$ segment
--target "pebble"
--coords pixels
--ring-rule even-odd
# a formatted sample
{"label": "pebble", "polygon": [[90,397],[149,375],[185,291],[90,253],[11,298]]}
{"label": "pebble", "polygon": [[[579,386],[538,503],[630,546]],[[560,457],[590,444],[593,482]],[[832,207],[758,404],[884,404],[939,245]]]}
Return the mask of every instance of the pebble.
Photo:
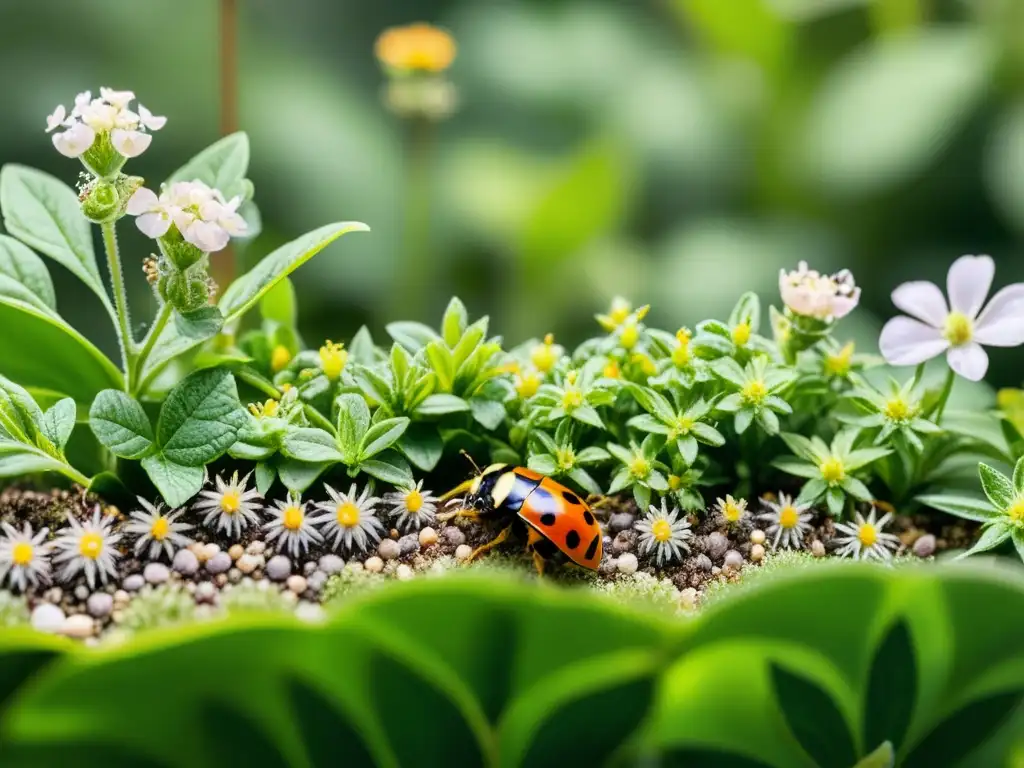
{"label": "pebble", "polygon": [[172,562],[172,567],[174,571],[185,576],[191,576],[198,572],[199,566],[199,560],[195,552],[189,549],[181,549],[175,555]]}
{"label": "pebble", "polygon": [[114,597],[108,593],[102,592],[96,592],[88,597],[86,606],[89,614],[96,618],[105,618],[110,615],[113,610],[114,602]]}
{"label": "pebble", "polygon": [[632,574],[636,572],[639,565],[637,557],[633,554],[627,552],[618,557],[617,562],[617,567],[620,572],[626,574]]}
{"label": "pebble", "polygon": [[216,589],[214,583],[207,581],[203,581],[196,586],[195,593],[196,600],[200,602],[210,602],[216,597]]}
{"label": "pebble", "polygon": [[306,591],[308,587],[307,579],[304,576],[296,574],[288,577],[286,584],[287,588],[297,595],[300,595]]}
{"label": "pebble", "polygon": [[913,551],[915,555],[921,558],[926,558],[932,556],[936,549],[936,537],[931,534],[924,534],[917,539],[913,545]]}
{"label": "pebble", "polygon": [[711,559],[716,561],[724,558],[729,550],[729,541],[727,537],[720,532],[716,531],[708,535],[706,541],[706,552]]}
{"label": "pebble", "polygon": [[245,551],[243,547],[239,544],[234,544],[229,548],[228,553],[234,562],[239,559],[243,555]]}
{"label": "pebble", "polygon": [[91,616],[84,614],[72,614],[65,619],[58,632],[67,636],[82,639],[92,636],[95,632],[95,622]]}
{"label": "pebble", "polygon": [[188,545],[187,549],[195,555],[198,561],[203,562],[207,559],[206,554],[205,545],[200,542],[194,542]]}
{"label": "pebble", "polygon": [[57,587],[52,587],[43,593],[43,599],[51,603],[57,604],[61,602],[63,595],[61,588]]}
{"label": "pebble", "polygon": [[400,564],[396,570],[396,576],[399,580],[406,581],[412,579],[414,576],[414,570],[407,564]]}
{"label": "pebble", "polygon": [[295,593],[288,590],[286,590],[281,593],[281,597],[283,601],[293,606],[297,604],[299,600],[299,596]]}
{"label": "pebble", "polygon": [[90,593],[89,588],[84,585],[80,585],[74,588],[74,596],[77,600],[81,601],[87,599]]}
{"label": "pebble", "polygon": [[59,631],[62,627],[65,621],[65,614],[59,607],[51,603],[40,603],[32,610],[30,622],[33,628],[41,632],[54,633]]}
{"label": "pebble", "polygon": [[315,623],[321,621],[325,618],[325,614],[321,606],[316,603],[308,601],[302,601],[296,606],[295,613],[296,617],[303,621]]}
{"label": "pebble", "polygon": [[215,575],[213,580],[215,584],[219,587],[224,587],[228,582],[227,573],[221,573],[216,575]]}
{"label": "pebble", "polygon": [[750,560],[753,562],[759,562],[765,557],[765,549],[763,545],[759,544],[752,544],[750,551]]}
{"label": "pebble", "polygon": [[266,543],[260,540],[255,540],[248,545],[246,552],[253,555],[260,555],[264,553],[266,549]]}
{"label": "pebble", "polygon": [[236,567],[232,567],[227,573],[228,579],[230,583],[238,583],[242,578],[242,571]]}
{"label": "pebble", "polygon": [[312,561],[308,561],[303,564],[303,570],[304,575],[308,576],[312,575],[317,569],[317,564]]}
{"label": "pebble", "polygon": [[742,567],[743,561],[743,556],[737,550],[728,550],[724,556],[724,561],[723,565],[725,569],[735,569],[737,570]]}
{"label": "pebble", "polygon": [[825,556],[826,552],[824,544],[818,539],[816,539],[811,542],[811,546],[810,548],[813,556],[820,558]]}
{"label": "pebble", "polygon": [[265,571],[268,578],[274,581],[285,581],[291,573],[292,567],[290,559],[282,555],[276,555],[267,562]]}
{"label": "pebble", "polygon": [[384,560],[390,560],[397,559],[401,553],[401,549],[398,543],[391,539],[383,539],[378,546],[378,555]]}
{"label": "pebble", "polygon": [[763,545],[766,539],[766,535],[764,531],[760,529],[756,529],[751,532],[750,537],[750,543],[757,545]]}
{"label": "pebble", "polygon": [[431,527],[424,527],[418,534],[419,545],[423,548],[427,548],[434,545],[438,542],[438,533]]}
{"label": "pebble", "polygon": [[689,587],[681,590],[679,600],[680,607],[686,610],[695,610],[697,603],[697,591],[694,587]]}
{"label": "pebble", "polygon": [[250,574],[255,571],[259,564],[257,557],[247,553],[240,556],[235,563],[237,570],[244,574]]}
{"label": "pebble", "polygon": [[417,534],[413,533],[401,537],[398,541],[401,556],[407,556],[418,552],[420,548],[419,538]]}
{"label": "pebble", "polygon": [[695,565],[701,570],[707,572],[711,572],[714,566],[711,560],[707,555],[702,553],[698,555],[694,559]]}
{"label": "pebble", "polygon": [[473,548],[466,544],[460,544],[456,549],[454,554],[457,560],[465,560],[469,558],[473,551]]}
{"label": "pebble", "polygon": [[142,574],[132,574],[125,578],[122,583],[123,589],[129,592],[134,592],[140,590],[145,585],[146,581]]}
{"label": "pebble", "polygon": [[204,553],[205,557],[200,559],[206,560],[210,560],[221,552],[219,545],[212,543],[208,543],[204,545]]}
{"label": "pebble", "polygon": [[353,571],[358,572],[364,570],[364,563],[358,560],[354,559],[347,563],[345,567]]}
{"label": "pebble", "polygon": [[718,566],[714,566],[711,572],[713,576],[717,576],[722,572],[722,568]]}
{"label": "pebble", "polygon": [[635,521],[635,516],[627,512],[621,512],[610,515],[608,526],[609,530],[614,533],[618,533],[632,528]]}
{"label": "pebble", "polygon": [[124,589],[119,589],[113,593],[113,598],[114,602],[119,605],[123,605],[128,603],[130,599],[130,595]]}
{"label": "pebble", "polygon": [[122,622],[124,618],[124,614],[122,610],[114,610],[111,615],[111,619],[113,622],[118,624]]}
{"label": "pebble", "polygon": [[447,526],[442,531],[442,537],[450,544],[456,546],[464,544],[466,539],[464,532],[456,526]]}
{"label": "pebble", "polygon": [[153,585],[157,585],[165,583],[168,579],[170,575],[169,569],[161,563],[149,563],[144,567],[143,576],[146,582]]}
{"label": "pebble", "polygon": [[611,551],[613,555],[620,555],[630,551],[634,548],[637,536],[636,531],[632,530],[624,530],[616,535],[611,545]]}
{"label": "pebble", "polygon": [[379,573],[383,570],[384,564],[382,558],[375,556],[371,556],[362,564],[366,571],[373,573]]}
{"label": "pebble", "polygon": [[344,560],[339,556],[332,554],[326,554],[321,557],[318,563],[319,569],[328,575],[332,575],[341,571],[345,566]]}
{"label": "pebble", "polygon": [[328,577],[323,571],[316,570],[308,576],[308,588],[314,592],[319,592],[323,589]]}
{"label": "pebble", "polygon": [[617,571],[617,561],[613,558],[606,558],[599,564],[598,572],[603,575],[609,575]]}
{"label": "pebble", "polygon": [[232,561],[229,555],[224,552],[218,552],[208,559],[205,564],[206,572],[217,575],[226,573],[232,566]]}

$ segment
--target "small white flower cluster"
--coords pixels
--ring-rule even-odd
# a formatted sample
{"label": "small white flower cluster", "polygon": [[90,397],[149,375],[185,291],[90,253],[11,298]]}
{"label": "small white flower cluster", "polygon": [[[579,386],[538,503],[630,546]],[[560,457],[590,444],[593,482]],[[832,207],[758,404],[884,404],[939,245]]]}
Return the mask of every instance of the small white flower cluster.
{"label": "small white flower cluster", "polygon": [[100,97],[94,99],[90,90],[76,95],[74,108],[68,113],[64,105],[58,105],[52,114],[47,117],[47,133],[51,133],[54,146],[63,155],[70,158],[80,157],[92,147],[98,136],[109,134],[111,144],[118,153],[127,158],[133,158],[142,154],[150,145],[153,136],[147,132],[162,129],[167,121],[166,117],[155,115],[139,103],[135,112],[129,106],[136,96],[132,91],[117,91],[104,87],[100,89]]}
{"label": "small white flower cluster", "polygon": [[806,262],[800,261],[796,271],[780,270],[779,289],[784,303],[794,314],[826,321],[838,320],[848,314],[858,305],[861,292],[849,270],[844,270],[834,275],[824,275],[814,270],[810,270]]}
{"label": "small white flower cluster", "polygon": [[200,180],[187,182],[174,182],[162,190],[159,196],[147,187],[139,188],[128,201],[126,212],[136,217],[136,225],[143,234],[154,239],[164,238],[173,224],[187,242],[208,253],[220,251],[227,246],[230,238],[244,235],[247,230],[246,222],[237,211],[243,200],[237,196],[228,201],[219,190],[210,187]]}

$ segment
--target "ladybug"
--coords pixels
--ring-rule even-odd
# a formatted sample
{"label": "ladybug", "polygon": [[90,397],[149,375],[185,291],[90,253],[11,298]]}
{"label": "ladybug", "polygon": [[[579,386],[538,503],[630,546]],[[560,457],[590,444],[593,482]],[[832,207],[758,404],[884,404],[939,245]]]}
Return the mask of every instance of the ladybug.
{"label": "ladybug", "polygon": [[531,552],[537,572],[542,575],[545,562],[567,559],[587,569],[597,569],[602,559],[602,531],[589,505],[573,491],[551,478],[524,467],[513,467],[506,464],[493,464],[442,496],[441,500],[446,501],[460,494],[466,494],[461,503],[465,507],[438,517],[442,521],[456,517],[499,521],[505,526],[494,539],[475,550],[470,556],[470,561],[505,541],[517,526],[525,526],[527,537],[527,551]]}

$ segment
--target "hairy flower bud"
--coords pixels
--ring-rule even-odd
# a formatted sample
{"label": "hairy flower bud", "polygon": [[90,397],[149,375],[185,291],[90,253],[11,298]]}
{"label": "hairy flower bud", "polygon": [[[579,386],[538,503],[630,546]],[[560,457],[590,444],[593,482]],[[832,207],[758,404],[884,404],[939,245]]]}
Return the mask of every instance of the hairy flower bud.
{"label": "hairy flower bud", "polygon": [[201,260],[205,254],[199,247],[187,241],[176,227],[170,227],[164,236],[158,239],[158,246],[168,261],[176,268],[183,271],[188,269]]}
{"label": "hairy flower bud", "polygon": [[158,278],[157,289],[161,298],[181,313],[190,312],[208,305],[210,301],[210,290],[207,272],[207,263],[203,261],[196,264],[186,270],[180,270],[169,264],[170,268]]}
{"label": "hairy flower bud", "polygon": [[84,188],[81,201],[83,214],[92,222],[100,224],[106,223],[116,220],[123,212],[122,199],[115,184],[101,180]]}
{"label": "hairy flower bud", "polygon": [[104,132],[98,135],[88,150],[81,155],[81,161],[96,176],[103,179],[112,179],[116,177],[126,162],[127,158],[116,150],[111,141],[109,133]]}

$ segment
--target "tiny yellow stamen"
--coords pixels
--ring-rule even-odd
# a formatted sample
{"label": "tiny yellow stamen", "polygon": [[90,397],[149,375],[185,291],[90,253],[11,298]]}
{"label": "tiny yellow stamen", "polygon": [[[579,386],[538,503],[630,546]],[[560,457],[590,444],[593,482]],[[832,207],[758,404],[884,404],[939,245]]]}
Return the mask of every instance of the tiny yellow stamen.
{"label": "tiny yellow stamen", "polygon": [[293,504],[288,506],[283,510],[282,519],[282,523],[285,528],[292,531],[298,530],[303,526],[305,516],[302,508],[298,505]]}
{"label": "tiny yellow stamen", "polygon": [[531,360],[538,370],[545,373],[549,371],[554,367],[558,360],[558,356],[554,347],[554,336],[550,333],[546,335],[542,344],[535,346],[531,353]]}
{"label": "tiny yellow stamen", "polygon": [[778,522],[781,527],[785,529],[791,529],[797,526],[799,522],[799,514],[794,506],[788,505],[781,509],[779,516]]}
{"label": "tiny yellow stamen", "polygon": [[101,535],[97,533],[89,532],[82,535],[79,540],[79,551],[82,556],[91,559],[95,559],[99,557],[103,549],[103,539]]}
{"label": "tiny yellow stamen", "polygon": [[612,379],[619,379],[621,376],[621,371],[617,362],[613,360],[606,365],[603,371],[603,376]]}
{"label": "tiny yellow stamen", "polygon": [[672,535],[672,531],[671,526],[668,520],[662,518],[653,522],[651,526],[651,533],[653,538],[659,542],[666,542],[670,540]]}
{"label": "tiny yellow stamen", "polygon": [[639,367],[643,375],[648,376],[654,375],[657,371],[656,363],[647,355],[643,353],[636,353],[631,356],[631,362]]}
{"label": "tiny yellow stamen", "polygon": [[409,512],[414,514],[419,512],[422,507],[424,502],[422,494],[419,490],[415,489],[406,494],[405,503],[406,508]]}
{"label": "tiny yellow stamen", "polygon": [[652,470],[650,462],[644,456],[636,456],[631,461],[628,468],[631,474],[635,477],[640,479],[644,479],[649,476]]}
{"label": "tiny yellow stamen", "polygon": [[150,534],[153,539],[157,541],[163,541],[169,533],[170,525],[166,517],[160,517],[153,522],[150,530]]}
{"label": "tiny yellow stamen", "polygon": [[670,490],[675,491],[679,491],[683,484],[682,479],[679,475],[670,474],[668,477],[668,483]]}
{"label": "tiny yellow stamen", "polygon": [[577,388],[573,386],[569,386],[565,391],[562,397],[562,407],[567,410],[571,410],[580,407],[583,403],[584,399],[581,391]]}
{"label": "tiny yellow stamen", "polygon": [[276,345],[272,351],[270,364],[272,371],[276,373],[284,369],[292,359],[292,355],[288,348],[283,345]]}
{"label": "tiny yellow stamen", "polygon": [[914,409],[901,397],[895,397],[885,403],[884,413],[887,418],[894,421],[904,421],[913,416]]}
{"label": "tiny yellow stamen", "polygon": [[826,356],[824,363],[824,368],[827,374],[840,377],[848,375],[851,369],[851,361],[854,350],[854,342],[849,342],[839,352]]}
{"label": "tiny yellow stamen", "polygon": [[515,388],[520,397],[526,399],[532,397],[538,390],[541,383],[540,377],[535,373],[531,371],[524,374],[518,375],[516,378]]}
{"label": "tiny yellow stamen", "polygon": [[273,418],[279,413],[279,401],[273,399],[269,399],[262,404],[256,403],[250,403],[248,409],[253,415],[260,419],[267,418]]}
{"label": "tiny yellow stamen", "polygon": [[34,555],[33,546],[26,542],[18,542],[13,546],[11,555],[13,564],[17,566],[25,566],[31,563]]}
{"label": "tiny yellow stamen", "polygon": [[223,512],[229,515],[233,515],[239,511],[241,502],[239,492],[234,489],[227,489],[222,495],[220,502],[220,507]]}
{"label": "tiny yellow stamen", "polygon": [[350,528],[358,525],[360,518],[360,512],[358,507],[352,502],[345,502],[337,506],[336,515],[338,524],[343,527]]}
{"label": "tiny yellow stamen", "polygon": [[442,72],[450,67],[456,55],[456,45],[452,36],[446,31],[434,26],[421,22],[404,26],[387,29],[378,37],[375,46],[376,57],[385,65],[395,70],[410,71]]}
{"label": "tiny yellow stamen", "polygon": [[613,300],[611,308],[608,315],[615,324],[617,326],[625,322],[632,310],[631,304],[623,299],[618,298]]}
{"label": "tiny yellow stamen", "polygon": [[840,482],[845,478],[845,468],[842,461],[836,457],[831,457],[823,461],[819,466],[819,470],[823,478],[827,483],[832,484]]}
{"label": "tiny yellow stamen", "polygon": [[756,405],[760,404],[767,395],[767,388],[763,381],[758,379],[750,382],[745,385],[741,391],[741,396],[746,403]]}
{"label": "tiny yellow stamen", "polygon": [[670,437],[672,439],[678,438],[679,436],[689,434],[695,423],[693,419],[685,416],[680,416],[675,421],[672,427]]}
{"label": "tiny yellow stamen", "polygon": [[865,547],[872,547],[876,542],[878,537],[875,525],[869,523],[865,523],[859,527],[857,536],[861,544]]}
{"label": "tiny yellow stamen", "polygon": [[947,317],[944,325],[943,336],[954,346],[961,346],[968,343],[972,340],[974,328],[971,319],[961,312],[953,311]]}
{"label": "tiny yellow stamen", "polygon": [[1007,516],[1013,521],[1017,523],[1024,523],[1024,496],[1016,501],[1007,511]]}
{"label": "tiny yellow stamen", "polygon": [[672,360],[674,365],[678,368],[684,368],[691,360],[690,343],[692,337],[690,332],[687,328],[682,328],[675,333],[679,344],[672,352]]}
{"label": "tiny yellow stamen", "polygon": [[733,328],[731,336],[733,341],[736,345],[741,347],[746,345],[750,339],[752,331],[750,324],[747,322],[742,322]]}
{"label": "tiny yellow stamen", "polygon": [[332,381],[338,379],[348,359],[348,352],[343,349],[343,344],[333,342],[329,340],[320,348],[319,353],[321,363],[321,367],[328,379]]}
{"label": "tiny yellow stamen", "polygon": [[574,451],[570,448],[560,448],[556,450],[556,459],[559,469],[566,471],[573,469],[576,463],[576,456]]}

